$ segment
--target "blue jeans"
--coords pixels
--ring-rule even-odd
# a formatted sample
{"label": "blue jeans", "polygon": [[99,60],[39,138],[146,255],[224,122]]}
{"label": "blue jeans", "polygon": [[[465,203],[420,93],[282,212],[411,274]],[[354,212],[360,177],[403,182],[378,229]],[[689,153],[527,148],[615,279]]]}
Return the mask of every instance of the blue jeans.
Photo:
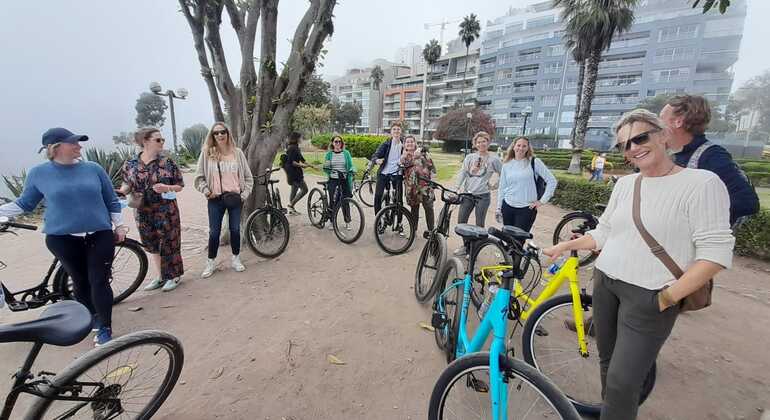
{"label": "blue jeans", "polygon": [[589,178],[589,182],[595,180],[600,181],[600,183],[603,179],[603,168],[598,168],[593,171],[593,172],[590,179]]}
{"label": "blue jeans", "polygon": [[217,256],[220,240],[222,222],[225,212],[228,212],[231,250],[233,255],[239,255],[241,239],[240,236],[240,228],[241,206],[228,210],[220,197],[208,200],[209,237],[208,248],[208,258],[213,260]]}

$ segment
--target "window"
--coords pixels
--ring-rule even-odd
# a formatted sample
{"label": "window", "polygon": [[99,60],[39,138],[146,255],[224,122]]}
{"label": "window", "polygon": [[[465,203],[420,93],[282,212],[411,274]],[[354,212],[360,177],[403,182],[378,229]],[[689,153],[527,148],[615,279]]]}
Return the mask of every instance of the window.
{"label": "window", "polygon": [[577,80],[574,78],[568,78],[566,82],[566,88],[569,89],[573,89],[577,88]]}
{"label": "window", "polygon": [[506,69],[502,70],[497,71],[497,80],[507,80],[512,78],[513,73],[512,69]]}
{"label": "window", "polygon": [[516,22],[510,24],[505,27],[505,33],[508,34],[515,32],[522,31],[524,27],[524,23],[522,22]]}
{"label": "window", "polygon": [[538,112],[537,116],[537,120],[541,122],[553,122],[555,116],[555,112],[553,111],[541,111],[543,112]]}
{"label": "window", "polygon": [[498,109],[507,108],[508,106],[508,100],[506,99],[498,99],[493,101],[493,108]]}
{"label": "window", "polygon": [[514,62],[514,54],[512,53],[506,53],[499,56],[498,57],[498,65],[502,65],[512,63]]}
{"label": "window", "polygon": [[495,87],[495,94],[498,95],[507,94],[511,93],[512,89],[510,84],[505,84],[507,85],[499,85]]}
{"label": "window", "polygon": [[497,121],[500,121],[505,120],[508,118],[508,114],[506,113],[496,113],[492,115],[492,118]]}
{"label": "window", "polygon": [[569,95],[564,95],[563,104],[563,105],[568,106],[575,106],[576,104],[576,94],[567,94]]}
{"label": "window", "polygon": [[703,38],[709,38],[742,35],[743,31],[743,18],[731,18],[727,19],[711,20],[706,22],[703,33]]}
{"label": "window", "polygon": [[560,79],[546,79],[548,80],[543,80],[541,83],[543,91],[544,90],[558,90],[560,87]]}
{"label": "window", "polygon": [[633,85],[638,84],[641,80],[641,74],[631,74],[629,75],[615,75],[600,77],[597,80],[597,86],[604,87],[616,87]]}
{"label": "window", "polygon": [[558,102],[558,96],[556,95],[545,95],[540,98],[540,104],[543,106],[556,106]]}
{"label": "window", "polygon": [[686,67],[681,68],[667,69],[663,70],[653,71],[653,77],[655,82],[668,82],[685,80],[689,77],[690,69]]}
{"label": "window", "polygon": [[565,123],[569,123],[573,122],[574,118],[575,118],[574,111],[566,111],[561,113],[561,117],[560,122]]}
{"label": "window", "polygon": [[544,48],[544,54],[547,56],[560,56],[564,54],[564,46],[562,45],[553,45],[545,47]]}
{"label": "window", "polygon": [[660,63],[667,62],[690,59],[694,57],[694,48],[691,46],[684,47],[668,48],[657,50],[653,62],[656,63]]}
{"label": "window", "polygon": [[553,62],[545,64],[544,73],[559,73],[561,72],[563,68],[563,64],[560,62]]}
{"label": "window", "polygon": [[684,39],[692,39],[697,37],[698,33],[698,24],[693,24],[691,25],[687,25],[674,27],[664,28],[659,31],[658,41],[663,42]]}
{"label": "window", "polygon": [[570,127],[560,127],[558,130],[559,137],[560,136],[570,136],[572,131],[572,128]]}
{"label": "window", "polygon": [[544,26],[550,25],[550,24],[554,23],[554,15],[553,15],[543,17],[531,19],[527,21],[527,29]]}

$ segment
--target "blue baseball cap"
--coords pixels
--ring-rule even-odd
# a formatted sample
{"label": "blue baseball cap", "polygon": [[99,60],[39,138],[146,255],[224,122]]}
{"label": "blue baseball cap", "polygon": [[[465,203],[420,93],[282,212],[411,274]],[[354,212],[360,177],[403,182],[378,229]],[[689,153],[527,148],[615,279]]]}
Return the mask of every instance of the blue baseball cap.
{"label": "blue baseball cap", "polygon": [[62,142],[74,144],[75,143],[89,140],[88,136],[84,135],[77,135],[64,128],[57,127],[47,130],[42,136],[42,147],[40,148],[38,153],[44,150],[47,146]]}

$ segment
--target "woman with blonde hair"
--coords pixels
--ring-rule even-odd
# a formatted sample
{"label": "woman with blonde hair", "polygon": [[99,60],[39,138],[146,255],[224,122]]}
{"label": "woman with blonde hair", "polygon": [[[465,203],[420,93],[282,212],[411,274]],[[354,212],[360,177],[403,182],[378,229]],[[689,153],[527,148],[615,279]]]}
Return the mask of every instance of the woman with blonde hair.
{"label": "woman with blonde hair", "polygon": [[[537,215],[537,208],[550,200],[557,186],[557,180],[543,162],[534,156],[529,139],[522,136],[515,139],[508,148],[504,164],[501,172],[496,215],[496,219],[506,225],[515,226],[530,232]],[[539,178],[545,181],[544,191],[538,191]]]}
{"label": "woman with blonde hair", "polygon": [[639,173],[623,176],[615,185],[608,203],[596,229],[579,238],[543,250],[544,254],[554,259],[570,250],[602,250],[595,264],[593,299],[593,324],[598,348],[603,401],[600,418],[604,420],[631,420],[636,418],[642,385],[660,350],[670,334],[685,299],[695,292],[701,297],[714,275],[731,265],[734,240],[729,226],[730,204],[727,189],[719,177],[710,171],[678,167],[667,153],[667,134],[663,124],[657,116],[645,110],[637,109],[623,115],[615,127],[617,147],[627,160],[639,169]]}
{"label": "woman with blonde hair", "polygon": [[206,266],[201,276],[208,279],[216,269],[216,258],[218,251],[223,217],[227,211],[232,255],[231,266],[238,273],[245,270],[239,256],[241,243],[240,234],[240,223],[242,203],[250,194],[253,187],[253,177],[245,155],[235,144],[226,125],[218,121],[211,128],[199,157],[194,182],[195,188],[207,198],[209,228],[208,257]]}
{"label": "woman with blonde hair", "polygon": [[158,128],[142,128],[135,135],[135,141],[141,150],[137,156],[126,161],[122,170],[123,183],[119,191],[130,196],[129,206],[135,209],[134,216],[141,240],[158,274],[143,290],[154,290],[162,287],[162,291],[171,291],[177,287],[184,272],[181,250],[181,227],[179,210],[175,195],[183,189],[184,183],[181,172],[176,164],[164,151],[165,140]]}

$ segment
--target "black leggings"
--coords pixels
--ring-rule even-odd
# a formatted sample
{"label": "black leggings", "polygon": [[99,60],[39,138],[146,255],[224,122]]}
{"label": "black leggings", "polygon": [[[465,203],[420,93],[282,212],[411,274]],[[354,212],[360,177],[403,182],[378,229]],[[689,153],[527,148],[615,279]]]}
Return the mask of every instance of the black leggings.
{"label": "black leggings", "polygon": [[113,299],[113,294],[109,281],[115,248],[113,232],[109,230],[102,230],[82,237],[70,235],[46,235],[46,244],[48,248],[56,257],[73,280],[75,299],[86,306],[92,315],[96,315],[101,325],[111,328],[111,322]]}
{"label": "black leggings", "polygon": [[291,185],[290,198],[290,206],[293,208],[298,201],[303,198],[308,191],[307,183],[303,180],[299,180],[289,184]]}
{"label": "black leggings", "polygon": [[520,228],[525,231],[529,232],[534,224],[537,214],[537,210],[526,207],[512,207],[503,201],[502,208],[503,224]]}
{"label": "black leggings", "polygon": [[[346,179],[329,178],[327,186],[328,185],[330,200],[330,210],[333,211],[336,207],[336,195],[338,188],[341,192],[341,198],[352,198],[352,193]],[[350,207],[347,202],[343,202],[342,206],[344,221],[349,224],[351,220],[350,211]]]}

